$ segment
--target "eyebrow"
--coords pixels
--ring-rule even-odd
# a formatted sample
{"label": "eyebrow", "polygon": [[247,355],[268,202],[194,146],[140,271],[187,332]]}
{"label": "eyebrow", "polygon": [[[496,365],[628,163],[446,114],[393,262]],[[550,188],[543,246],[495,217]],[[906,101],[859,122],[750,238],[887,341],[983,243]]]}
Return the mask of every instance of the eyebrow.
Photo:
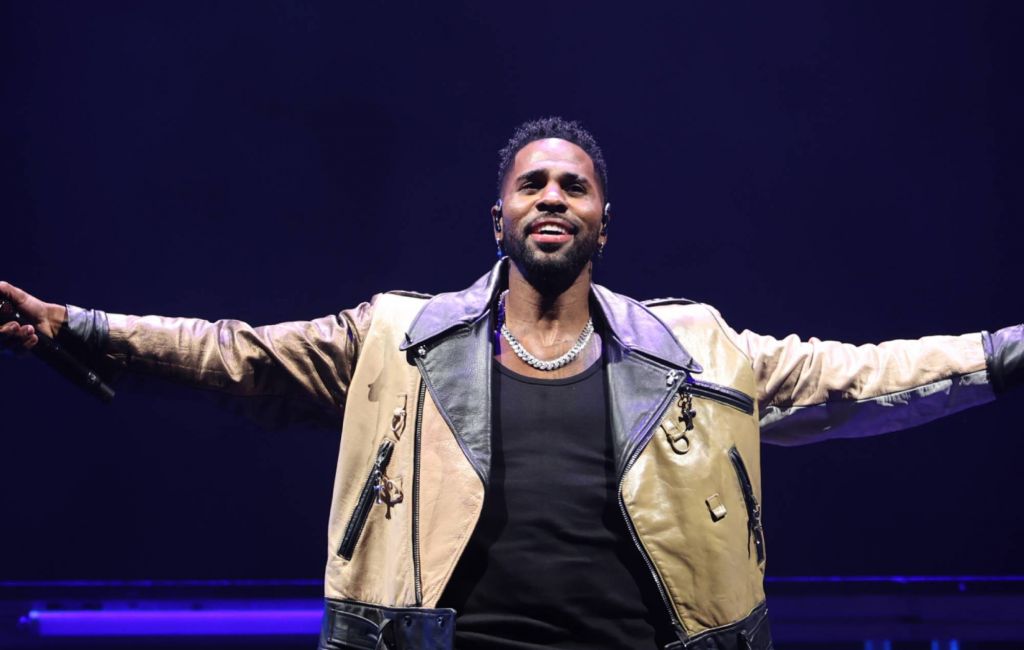
{"label": "eyebrow", "polygon": [[[572,183],[578,183],[589,188],[592,184],[586,177],[572,172],[564,172],[559,175],[559,180],[561,184]],[[524,172],[516,178],[516,185],[525,181],[532,181],[541,179],[547,177],[548,173],[545,169],[535,169]]]}

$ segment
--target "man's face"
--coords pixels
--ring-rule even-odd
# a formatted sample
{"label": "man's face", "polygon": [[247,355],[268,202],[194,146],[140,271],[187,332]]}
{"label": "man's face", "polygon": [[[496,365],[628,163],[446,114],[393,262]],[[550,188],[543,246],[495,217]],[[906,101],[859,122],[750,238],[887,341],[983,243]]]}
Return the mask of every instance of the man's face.
{"label": "man's face", "polygon": [[591,158],[583,149],[565,140],[553,138],[530,142],[517,153],[503,186],[501,217],[502,230],[494,235],[503,241],[506,252],[511,260],[534,286],[568,286],[587,265],[606,238],[602,233],[603,196]]}

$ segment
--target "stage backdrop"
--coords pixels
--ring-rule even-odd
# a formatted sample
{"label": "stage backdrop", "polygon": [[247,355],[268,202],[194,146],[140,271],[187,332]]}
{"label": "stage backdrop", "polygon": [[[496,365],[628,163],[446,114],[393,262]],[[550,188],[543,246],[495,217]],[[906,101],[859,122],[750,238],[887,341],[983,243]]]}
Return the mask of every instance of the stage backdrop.
{"label": "stage backdrop", "polygon": [[[181,2],[4,3],[0,11],[0,166],[0,276],[48,299],[121,312],[240,318],[256,324],[332,314],[390,288],[437,292],[463,288],[489,269],[494,255],[487,211],[494,201],[496,154],[517,122],[554,113],[581,120],[598,136],[608,158],[614,218],[597,281],[636,298],[681,296],[713,303],[737,329],[865,342],[994,328],[1024,320],[1020,275],[1024,181],[1023,4],[964,2],[636,3],[610,11],[594,4]],[[264,430],[201,394],[165,387],[123,385],[113,406],[96,404],[32,358],[0,360],[0,579],[310,577],[321,575],[338,432],[303,428]],[[890,436],[763,451],[769,574],[1022,573],[1020,502],[1024,394],[1013,399]]]}

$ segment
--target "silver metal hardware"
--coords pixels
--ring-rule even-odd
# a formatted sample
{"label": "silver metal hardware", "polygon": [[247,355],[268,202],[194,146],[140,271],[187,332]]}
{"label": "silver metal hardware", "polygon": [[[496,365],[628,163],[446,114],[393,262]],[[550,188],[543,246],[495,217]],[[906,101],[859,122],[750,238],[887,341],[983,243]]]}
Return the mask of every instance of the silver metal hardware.
{"label": "silver metal hardware", "polygon": [[393,413],[391,424],[391,431],[396,437],[400,437],[401,433],[404,428],[405,416],[405,407],[397,407]]}
{"label": "silver metal hardware", "polygon": [[407,395],[401,393],[398,397],[399,406],[394,409],[390,426],[392,434],[399,440],[405,428],[406,420],[406,415]]}
{"label": "silver metal hardware", "polygon": [[685,383],[680,391],[678,405],[680,409],[680,417],[685,423],[686,431],[691,431],[694,427],[693,421],[697,414],[693,407],[693,399],[688,387]]}
{"label": "silver metal hardware", "polygon": [[391,519],[391,508],[404,500],[404,495],[401,489],[401,478],[397,482],[389,478],[384,472],[380,472],[374,489],[376,493],[376,503],[385,505],[387,509],[385,515],[385,519]]}

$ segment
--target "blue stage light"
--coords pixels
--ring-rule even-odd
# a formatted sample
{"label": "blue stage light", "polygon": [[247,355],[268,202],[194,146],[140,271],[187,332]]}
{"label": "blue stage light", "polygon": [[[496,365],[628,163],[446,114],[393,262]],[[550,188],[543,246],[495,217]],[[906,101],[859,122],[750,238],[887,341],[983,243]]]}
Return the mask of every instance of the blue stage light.
{"label": "blue stage light", "polygon": [[20,620],[22,624],[29,627],[37,634],[44,637],[75,636],[211,636],[315,635],[319,633],[322,614],[322,607],[297,609],[201,610],[100,610],[54,611],[32,610]]}

